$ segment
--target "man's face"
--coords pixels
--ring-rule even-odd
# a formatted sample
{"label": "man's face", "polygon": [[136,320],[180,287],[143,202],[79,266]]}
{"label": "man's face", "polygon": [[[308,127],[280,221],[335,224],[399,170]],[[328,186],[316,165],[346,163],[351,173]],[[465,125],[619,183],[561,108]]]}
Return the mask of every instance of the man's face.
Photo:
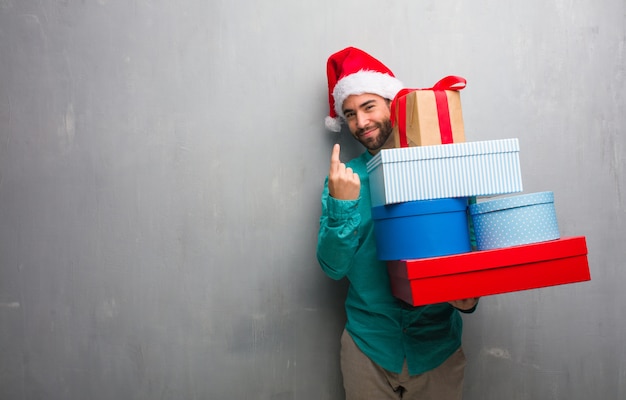
{"label": "man's face", "polygon": [[386,144],[390,137],[392,132],[392,126],[390,120],[390,114],[389,101],[378,95],[365,93],[367,94],[355,95],[348,96],[343,104],[343,112],[352,136],[366,147],[371,153],[375,153],[379,150]]}

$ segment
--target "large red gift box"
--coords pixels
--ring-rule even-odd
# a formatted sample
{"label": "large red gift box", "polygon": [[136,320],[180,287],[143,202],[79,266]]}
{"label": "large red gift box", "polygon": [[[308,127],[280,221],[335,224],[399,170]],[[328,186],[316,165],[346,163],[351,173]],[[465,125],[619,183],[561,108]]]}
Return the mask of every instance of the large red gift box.
{"label": "large red gift box", "polygon": [[585,281],[590,281],[586,241],[585,237],[572,237],[524,245],[445,256],[411,260],[387,261],[393,295],[415,306],[538,288]]}

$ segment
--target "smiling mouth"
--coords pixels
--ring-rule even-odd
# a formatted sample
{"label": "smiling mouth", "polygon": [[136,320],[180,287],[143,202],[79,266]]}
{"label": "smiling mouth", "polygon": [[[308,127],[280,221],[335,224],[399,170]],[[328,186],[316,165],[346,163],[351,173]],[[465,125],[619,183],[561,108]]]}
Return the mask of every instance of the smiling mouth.
{"label": "smiling mouth", "polygon": [[365,137],[369,136],[374,132],[375,132],[377,128],[375,127],[371,127],[373,128],[364,129],[359,135],[359,137]]}

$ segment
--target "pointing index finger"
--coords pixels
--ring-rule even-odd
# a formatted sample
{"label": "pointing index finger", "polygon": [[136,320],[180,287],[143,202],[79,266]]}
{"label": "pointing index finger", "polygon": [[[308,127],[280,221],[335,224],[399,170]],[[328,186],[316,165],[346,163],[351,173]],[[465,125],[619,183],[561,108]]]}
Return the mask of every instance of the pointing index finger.
{"label": "pointing index finger", "polygon": [[339,144],[335,144],[333,147],[332,153],[331,156],[331,164],[336,164],[340,163],[340,157],[339,159],[340,151],[340,146]]}

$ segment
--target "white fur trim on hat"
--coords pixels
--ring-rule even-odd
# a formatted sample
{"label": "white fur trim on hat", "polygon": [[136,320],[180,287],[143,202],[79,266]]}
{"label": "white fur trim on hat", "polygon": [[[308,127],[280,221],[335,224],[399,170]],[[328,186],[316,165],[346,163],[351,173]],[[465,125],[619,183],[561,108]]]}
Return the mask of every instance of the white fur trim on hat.
{"label": "white fur trim on hat", "polygon": [[[335,110],[336,114],[344,118],[343,109],[343,102],[351,95],[358,95],[366,93],[370,93],[378,95],[389,100],[393,100],[398,92],[403,88],[403,84],[398,79],[387,74],[375,71],[365,70],[348,75],[338,81],[333,90],[333,95],[335,103]],[[326,125],[328,128],[328,121]]]}

